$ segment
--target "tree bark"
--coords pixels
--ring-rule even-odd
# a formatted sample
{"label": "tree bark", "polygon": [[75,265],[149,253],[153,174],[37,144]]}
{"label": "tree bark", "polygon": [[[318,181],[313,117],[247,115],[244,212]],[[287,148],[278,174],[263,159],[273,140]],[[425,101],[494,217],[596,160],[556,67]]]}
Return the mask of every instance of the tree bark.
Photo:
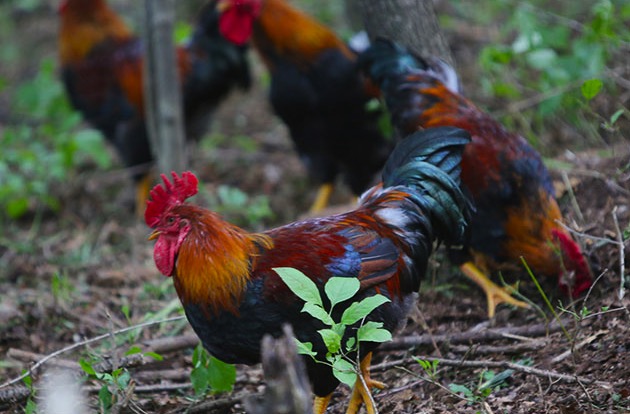
{"label": "tree bark", "polygon": [[178,76],[175,48],[172,36],[174,16],[174,0],[145,0],[145,21],[144,40],[145,50],[144,73],[144,87],[146,124],[153,152],[156,157],[159,171],[165,173],[172,171],[183,171],[187,164],[180,82]]}
{"label": "tree bark", "polygon": [[424,56],[436,56],[445,60],[449,65],[453,66],[453,60],[447,43],[441,31],[432,0],[360,0],[360,8],[367,33],[372,40],[378,37],[385,37],[403,45],[415,53]]}

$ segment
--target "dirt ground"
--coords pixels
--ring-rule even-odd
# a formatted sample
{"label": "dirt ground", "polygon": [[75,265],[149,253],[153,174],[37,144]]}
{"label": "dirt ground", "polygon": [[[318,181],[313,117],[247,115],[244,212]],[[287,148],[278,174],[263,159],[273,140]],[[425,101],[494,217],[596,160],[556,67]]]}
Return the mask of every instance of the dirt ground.
{"label": "dirt ground", "polygon": [[[406,329],[375,354],[373,376],[387,383],[387,388],[374,394],[380,413],[615,413],[630,412],[630,292],[621,298],[622,276],[628,279],[628,243],[619,243],[624,232],[630,231],[630,147],[626,141],[575,152],[562,147],[549,150],[557,155],[551,164],[565,218],[592,265],[597,282],[587,296],[572,303],[558,293],[552,280],[541,281],[561,321],[559,325],[532,282],[524,277],[519,291],[536,306],[529,310],[500,306],[494,321],[487,320],[485,299],[477,288],[466,281],[438,252],[420,293],[417,311],[410,316]],[[10,225],[0,242],[0,384],[15,378],[24,370],[43,357],[75,343],[139,323],[180,315],[172,282],[158,273],[152,259],[153,243],[146,240],[149,228],[131,214],[132,193],[122,168],[102,172],[92,167],[80,172],[57,190],[63,202],[60,212],[28,217]],[[250,93],[233,95],[217,113],[212,126],[213,137],[227,137],[196,150],[190,164],[205,188],[197,202],[203,205],[220,184],[238,187],[252,197],[267,195],[273,215],[250,229],[257,230],[293,220],[305,211],[314,193],[292,148],[284,127],[271,114],[260,81]],[[235,391],[195,400],[189,378],[194,337],[189,326],[182,320],[155,325],[123,335],[107,337],[65,352],[35,371],[35,387],[49,367],[65,367],[80,373],[77,361],[84,357],[127,366],[133,380],[119,412],[176,413],[182,412],[243,413],[243,400],[265,389],[260,367],[238,366]],[[0,388],[0,412],[23,412],[25,403],[23,382]],[[124,354],[134,343],[146,350],[158,350],[164,359],[158,362],[146,357],[140,362]],[[350,391],[340,386],[333,397],[330,413],[344,413]],[[92,409],[96,412],[98,382],[85,381]],[[256,150],[234,146],[229,137],[248,136]],[[440,358],[435,370],[429,373],[415,359]],[[470,48],[453,48],[459,63],[471,58]],[[333,200],[337,205],[347,203],[351,196],[341,188]],[[475,74],[465,73],[464,82]]]}

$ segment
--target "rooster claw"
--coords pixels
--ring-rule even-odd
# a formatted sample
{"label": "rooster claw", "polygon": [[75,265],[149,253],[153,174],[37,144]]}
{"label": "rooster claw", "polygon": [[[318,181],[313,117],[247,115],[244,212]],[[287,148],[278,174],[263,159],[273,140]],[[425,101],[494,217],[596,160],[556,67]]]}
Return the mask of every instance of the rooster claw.
{"label": "rooster claw", "polygon": [[488,310],[488,316],[491,320],[495,315],[496,306],[501,303],[506,303],[517,307],[528,308],[531,306],[527,303],[514,298],[511,294],[515,291],[514,287],[505,288],[498,286],[493,282],[472,263],[468,262],[459,267],[465,275],[483,289],[486,294]]}
{"label": "rooster claw", "polygon": [[367,414],[376,414],[376,409],[375,404],[369,388],[385,389],[386,385],[382,382],[370,378],[370,369],[372,353],[368,353],[365,358],[361,361],[360,368],[362,378],[358,378],[354,386],[346,414],[357,414],[362,404],[365,403]]}

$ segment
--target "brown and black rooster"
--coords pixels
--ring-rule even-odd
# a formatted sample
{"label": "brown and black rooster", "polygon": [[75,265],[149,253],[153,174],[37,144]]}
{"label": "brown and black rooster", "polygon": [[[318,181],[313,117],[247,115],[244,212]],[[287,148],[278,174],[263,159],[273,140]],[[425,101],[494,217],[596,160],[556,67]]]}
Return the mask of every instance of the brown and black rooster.
{"label": "brown and black rooster", "polygon": [[[257,234],[251,233],[224,221],[215,213],[184,202],[187,198],[197,193],[197,179],[192,173],[174,174],[172,183],[163,175],[164,185],[153,188],[145,215],[146,224],[155,230],[149,239],[157,239],[154,249],[155,264],[162,274],[173,277],[175,287],[189,321],[207,350],[216,357],[226,362],[252,364],[260,361],[261,340],[265,334],[282,336],[282,324],[290,323],[298,340],[312,343],[318,359],[324,362],[327,350],[318,332],[324,325],[302,310],[304,302],[291,292],[273,269],[281,267],[295,268],[308,275],[322,292],[325,284],[331,277],[351,277],[360,279],[361,287],[355,298],[336,305],[332,316],[337,319],[351,303],[379,293],[391,300],[367,316],[368,321],[382,322],[390,332],[405,322],[407,310],[412,306],[436,239],[459,244],[465,229],[468,203],[459,186],[459,172],[462,147],[470,140],[467,132],[454,128],[436,128],[412,134],[397,146],[384,166],[382,182],[362,195],[356,210],[333,216],[307,219]],[[332,392],[339,383],[329,365],[315,362],[309,357],[304,361],[316,395],[315,412],[321,414],[325,411]],[[370,353],[379,344],[372,342],[361,342],[361,347],[350,356],[354,360],[360,356],[362,373],[368,386],[380,386],[369,378]],[[356,413],[363,401],[367,404],[369,414],[374,412],[369,391],[357,380],[347,413]],[[355,324],[345,330],[343,344],[355,333],[359,325]]]}
{"label": "brown and black rooster", "polygon": [[[150,186],[148,171],[153,158],[149,143],[145,121],[143,86],[143,47],[140,39],[134,35],[121,18],[102,0],[63,0],[59,7],[60,24],[59,39],[59,50],[62,78],[71,103],[93,127],[101,131],[114,146],[125,165],[132,168],[133,177],[138,183],[136,207],[139,212],[143,211]],[[216,10],[216,0],[211,0],[201,10],[191,39],[185,46],[177,48],[177,63],[182,86],[183,108],[188,137],[194,137],[202,132],[213,109],[236,87],[247,88],[251,81],[245,46],[237,46],[225,40],[218,32],[218,14]]]}
{"label": "brown and black rooster", "polygon": [[451,256],[466,276],[483,288],[487,296],[489,317],[494,316],[496,304],[504,302],[519,306],[526,306],[487,278],[490,272],[521,267],[521,256],[533,271],[540,275],[557,276],[560,289],[575,299],[592,285],[592,274],[580,248],[561,224],[562,216],[555,197],[551,179],[539,153],[521,136],[508,131],[496,120],[458,93],[455,73],[447,64],[436,59],[425,59],[412,55],[404,48],[384,39],[380,39],[359,58],[364,71],[381,89],[394,125],[403,136],[419,129],[441,126],[454,126],[468,131],[472,137],[463,154],[461,179],[465,191],[475,204],[476,211],[472,216],[468,240],[463,251],[452,250]]}
{"label": "brown and black rooster", "polygon": [[330,29],[282,0],[220,0],[218,4],[221,15],[219,22],[221,34],[239,46],[250,40],[264,61],[271,75],[270,101],[276,115],[287,125],[290,135],[311,179],[321,185],[311,211],[319,211],[326,206],[337,176],[342,176],[354,194],[358,196],[371,185],[375,175],[379,172],[392,148],[391,143],[383,137],[378,126],[379,112],[366,109],[366,104],[372,97],[356,67],[356,54]]}

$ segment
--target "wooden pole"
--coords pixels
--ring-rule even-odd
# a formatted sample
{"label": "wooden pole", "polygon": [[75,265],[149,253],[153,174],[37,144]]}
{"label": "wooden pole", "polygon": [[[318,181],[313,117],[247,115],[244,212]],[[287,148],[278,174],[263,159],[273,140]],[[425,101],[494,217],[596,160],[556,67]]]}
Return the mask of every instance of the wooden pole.
{"label": "wooden pole", "polygon": [[158,170],[163,173],[174,171],[180,172],[186,169],[187,163],[185,135],[184,136],[181,90],[177,69],[176,53],[172,35],[173,31],[174,11],[175,0],[145,0],[145,18],[144,43],[145,47],[144,76],[145,109],[147,129],[153,152],[157,160]]}
{"label": "wooden pole", "polygon": [[302,357],[298,355],[292,329],[286,324],[283,328],[284,335],[276,340],[267,334],[263,339],[262,344],[262,364],[265,378],[267,385],[262,399],[252,398],[245,401],[245,407],[248,414],[264,414],[268,413],[285,414],[312,414],[313,410],[311,390]]}

